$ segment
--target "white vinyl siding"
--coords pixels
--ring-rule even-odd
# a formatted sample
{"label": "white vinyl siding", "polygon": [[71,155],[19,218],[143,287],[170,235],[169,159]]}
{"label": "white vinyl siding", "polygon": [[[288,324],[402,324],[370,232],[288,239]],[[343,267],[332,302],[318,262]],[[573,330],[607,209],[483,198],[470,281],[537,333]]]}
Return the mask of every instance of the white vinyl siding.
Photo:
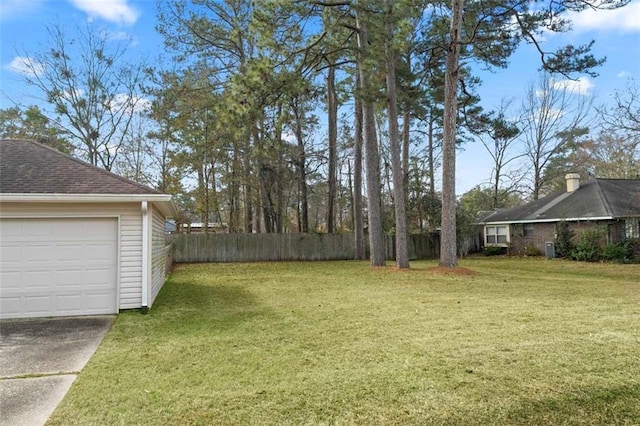
{"label": "white vinyl siding", "polygon": [[509,242],[509,229],[508,225],[498,225],[494,226],[486,225],[485,228],[485,245],[490,246],[492,245],[497,246],[506,246]]}
{"label": "white vinyl siding", "polygon": [[152,216],[151,257],[151,288],[149,300],[149,308],[153,303],[164,283],[165,277],[165,219],[158,209],[152,207],[151,212]]}
{"label": "white vinyl siding", "polygon": [[141,285],[142,275],[142,216],[140,203],[1,203],[0,208],[0,217],[15,218],[58,217],[110,217],[119,218],[119,263],[118,284],[119,288],[118,309],[132,309],[141,307],[142,291]]}

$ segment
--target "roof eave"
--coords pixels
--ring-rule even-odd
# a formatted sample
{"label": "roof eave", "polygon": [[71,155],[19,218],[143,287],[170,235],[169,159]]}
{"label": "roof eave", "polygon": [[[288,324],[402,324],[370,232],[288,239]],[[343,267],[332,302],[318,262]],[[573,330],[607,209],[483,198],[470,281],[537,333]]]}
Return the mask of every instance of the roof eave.
{"label": "roof eave", "polygon": [[570,222],[585,221],[613,220],[617,218],[613,216],[600,216],[598,217],[585,217],[563,218],[539,219],[512,220],[492,221],[480,222],[477,224],[484,225],[496,225],[513,224],[536,223],[550,223],[562,221]]}
{"label": "roof eave", "polygon": [[172,200],[172,196],[168,194],[66,194],[54,193],[50,194],[38,193],[2,193],[0,196],[0,203],[5,202],[46,203],[73,203],[77,202],[96,203],[140,202],[145,201],[156,203],[167,217],[174,217],[178,215],[176,207]]}

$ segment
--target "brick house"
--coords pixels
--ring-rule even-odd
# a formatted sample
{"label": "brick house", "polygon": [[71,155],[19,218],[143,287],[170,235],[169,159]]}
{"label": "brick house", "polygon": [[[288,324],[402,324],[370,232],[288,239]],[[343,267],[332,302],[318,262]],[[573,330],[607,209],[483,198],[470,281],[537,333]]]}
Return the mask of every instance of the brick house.
{"label": "brick house", "polygon": [[539,253],[545,253],[546,242],[553,242],[556,236],[556,223],[565,220],[578,238],[583,231],[598,226],[606,226],[608,230],[608,239],[610,243],[620,242],[627,238],[640,238],[640,179],[606,179],[594,178],[581,185],[579,175],[575,173],[566,174],[567,191],[553,194],[518,207],[492,212],[478,223],[483,226],[484,246],[509,247],[512,254],[522,254],[534,247]]}

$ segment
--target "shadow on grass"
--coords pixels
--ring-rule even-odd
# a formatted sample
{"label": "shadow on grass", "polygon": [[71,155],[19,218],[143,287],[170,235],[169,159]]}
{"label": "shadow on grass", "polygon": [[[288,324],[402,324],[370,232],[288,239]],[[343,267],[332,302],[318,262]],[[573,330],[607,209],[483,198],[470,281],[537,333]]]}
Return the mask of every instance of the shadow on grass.
{"label": "shadow on grass", "polygon": [[253,321],[274,316],[270,309],[260,304],[252,293],[242,286],[228,286],[222,285],[212,286],[192,284],[166,282],[149,314],[165,326],[165,332],[175,331],[181,333],[186,331],[213,330],[223,330],[237,327],[248,321]]}
{"label": "shadow on grass", "polygon": [[562,394],[555,398],[527,399],[518,408],[508,413],[506,417],[509,423],[518,424],[562,424],[573,423],[596,424],[636,424],[640,417],[640,383],[602,388],[597,387],[580,389],[572,392]]}

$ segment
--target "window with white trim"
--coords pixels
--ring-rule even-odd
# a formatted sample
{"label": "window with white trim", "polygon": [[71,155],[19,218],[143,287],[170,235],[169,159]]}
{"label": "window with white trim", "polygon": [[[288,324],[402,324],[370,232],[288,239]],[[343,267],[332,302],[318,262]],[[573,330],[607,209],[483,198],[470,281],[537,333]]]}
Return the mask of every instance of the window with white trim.
{"label": "window with white trim", "polygon": [[636,218],[625,219],[625,238],[640,238],[640,219]]}
{"label": "window with white trim", "polygon": [[506,245],[509,241],[509,229],[508,225],[499,225],[495,226],[485,226],[485,245]]}

